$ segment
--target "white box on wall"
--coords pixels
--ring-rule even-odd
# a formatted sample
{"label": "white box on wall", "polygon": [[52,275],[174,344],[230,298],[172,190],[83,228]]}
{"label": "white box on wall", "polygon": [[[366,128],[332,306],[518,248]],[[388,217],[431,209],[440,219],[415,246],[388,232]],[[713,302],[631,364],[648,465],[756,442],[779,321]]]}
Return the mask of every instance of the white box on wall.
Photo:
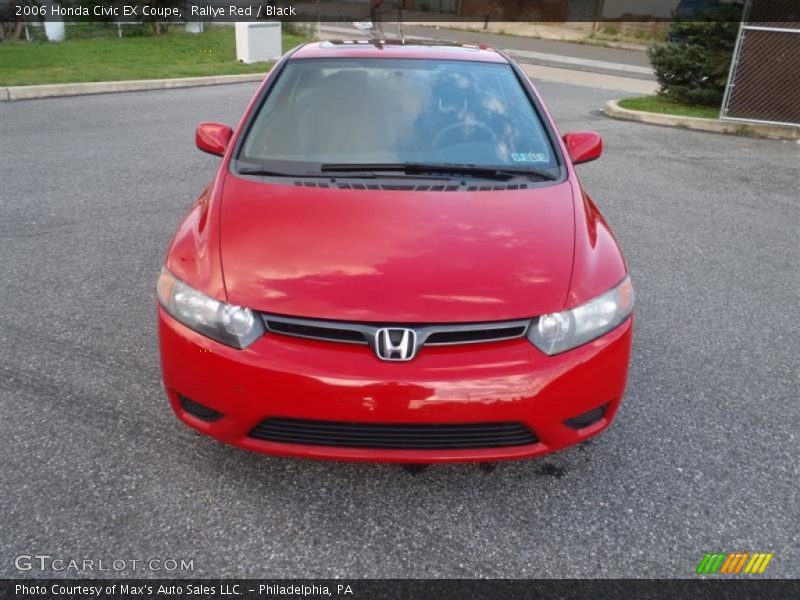
{"label": "white box on wall", "polygon": [[282,55],[281,23],[273,21],[260,21],[256,22],[239,22],[235,23],[236,48],[237,60],[248,63],[280,59]]}

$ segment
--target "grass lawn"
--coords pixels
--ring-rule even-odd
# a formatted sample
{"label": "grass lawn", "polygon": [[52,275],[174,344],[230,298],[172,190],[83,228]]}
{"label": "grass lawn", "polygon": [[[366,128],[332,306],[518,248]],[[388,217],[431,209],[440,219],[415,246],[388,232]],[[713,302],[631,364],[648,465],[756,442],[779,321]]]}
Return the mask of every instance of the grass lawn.
{"label": "grass lawn", "polygon": [[660,96],[644,96],[628,98],[619,101],[619,106],[626,109],[672,115],[718,119],[720,112],[720,108],[691,106],[678,103]]}
{"label": "grass lawn", "polygon": [[[272,63],[242,64],[236,61],[234,27],[207,26],[202,34],[188,34],[178,30],[159,36],[125,37],[103,37],[69,40],[60,43],[19,41],[0,43],[0,85],[4,86],[58,83],[152,79],[266,72]],[[301,36],[283,35],[283,51],[287,50],[307,40]]]}

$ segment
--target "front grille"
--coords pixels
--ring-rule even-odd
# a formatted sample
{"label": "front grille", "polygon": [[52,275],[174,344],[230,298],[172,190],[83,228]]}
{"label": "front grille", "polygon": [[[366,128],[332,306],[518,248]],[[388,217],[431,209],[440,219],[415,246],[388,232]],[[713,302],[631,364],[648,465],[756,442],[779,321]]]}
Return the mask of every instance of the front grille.
{"label": "front grille", "polygon": [[522,337],[525,333],[527,325],[522,326],[504,327],[498,327],[490,329],[474,330],[463,330],[443,331],[435,332],[429,335],[425,343],[428,345],[441,345],[460,344],[493,341]]}
{"label": "front grille", "polygon": [[366,344],[374,347],[377,332],[384,327],[413,330],[419,347],[430,345],[450,345],[500,341],[524,337],[531,320],[478,323],[434,325],[410,325],[346,322],[296,318],[264,314],[263,319],[268,330],[273,333],[332,342]]}
{"label": "front grille", "polygon": [[251,437],[262,440],[282,443],[357,448],[426,450],[449,449],[477,449],[519,446],[538,443],[538,438],[522,423],[420,424],[381,424],[304,420],[284,418],[271,418],[262,422],[249,433]]}
{"label": "front grille", "polygon": [[329,341],[366,344],[367,341],[362,332],[334,327],[324,327],[317,325],[303,324],[277,320],[266,316],[265,323],[269,330],[273,332],[291,336],[325,340]]}

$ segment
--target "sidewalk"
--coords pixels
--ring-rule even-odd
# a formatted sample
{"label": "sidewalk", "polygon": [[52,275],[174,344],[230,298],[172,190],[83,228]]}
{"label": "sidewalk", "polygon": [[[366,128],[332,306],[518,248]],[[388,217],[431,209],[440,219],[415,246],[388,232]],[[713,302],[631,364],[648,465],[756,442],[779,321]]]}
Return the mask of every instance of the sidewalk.
{"label": "sidewalk", "polygon": [[619,91],[634,94],[649,95],[655,93],[658,87],[655,82],[613,75],[539,65],[520,63],[522,70],[534,81],[545,81],[568,84],[583,87]]}
{"label": "sidewalk", "polygon": [[548,40],[599,45],[609,47],[640,51],[647,51],[647,45],[640,43],[622,42],[592,38],[590,30],[573,29],[565,25],[550,23],[522,22],[490,22],[485,30],[482,22],[451,21],[443,22],[415,22],[407,21],[406,24],[410,25],[428,27],[435,29],[453,29],[525,37]]}

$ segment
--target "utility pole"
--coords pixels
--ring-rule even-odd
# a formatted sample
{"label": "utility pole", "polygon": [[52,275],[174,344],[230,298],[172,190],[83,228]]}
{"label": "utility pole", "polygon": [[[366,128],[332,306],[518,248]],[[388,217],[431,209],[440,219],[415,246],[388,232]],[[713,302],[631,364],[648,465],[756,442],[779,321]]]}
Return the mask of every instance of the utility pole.
{"label": "utility pole", "polygon": [[398,0],[398,37],[402,43],[404,43],[403,22],[403,0]]}
{"label": "utility pole", "polygon": [[604,0],[595,0],[596,4],[596,8],[594,18],[593,32],[594,30],[595,34],[598,30],[600,21],[602,20],[602,17],[604,5]]}

